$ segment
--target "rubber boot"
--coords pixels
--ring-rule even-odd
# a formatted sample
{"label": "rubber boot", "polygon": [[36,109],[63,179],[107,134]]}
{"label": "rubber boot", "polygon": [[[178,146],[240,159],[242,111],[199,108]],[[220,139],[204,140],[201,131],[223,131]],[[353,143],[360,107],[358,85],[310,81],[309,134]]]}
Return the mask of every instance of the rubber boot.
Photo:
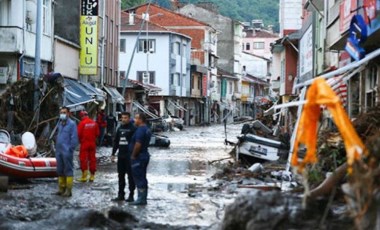
{"label": "rubber boot", "polygon": [[135,202],[131,202],[130,205],[136,205],[134,206],[143,205],[147,205],[147,189],[138,189],[138,197],[136,201]]}
{"label": "rubber boot", "polygon": [[89,182],[94,182],[95,178],[95,173],[91,173],[90,177]]}
{"label": "rubber boot", "polygon": [[128,197],[125,201],[129,203],[132,202],[134,202],[134,192],[130,192],[129,196]]}
{"label": "rubber boot", "polygon": [[73,179],[73,177],[66,177],[66,188],[65,193],[61,196],[67,197],[71,197],[72,195]]}
{"label": "rubber boot", "polygon": [[112,199],[111,201],[115,202],[119,202],[124,201],[125,197],[124,199],[124,196],[118,195],[117,197]]}
{"label": "rubber boot", "polygon": [[87,182],[88,172],[87,170],[83,171],[82,172],[82,177],[76,180],[79,182],[83,182],[81,183]]}
{"label": "rubber boot", "polygon": [[54,192],[54,195],[60,195],[60,196],[64,194],[66,187],[66,177],[64,177],[60,176],[59,178],[58,176],[58,190],[55,194]]}

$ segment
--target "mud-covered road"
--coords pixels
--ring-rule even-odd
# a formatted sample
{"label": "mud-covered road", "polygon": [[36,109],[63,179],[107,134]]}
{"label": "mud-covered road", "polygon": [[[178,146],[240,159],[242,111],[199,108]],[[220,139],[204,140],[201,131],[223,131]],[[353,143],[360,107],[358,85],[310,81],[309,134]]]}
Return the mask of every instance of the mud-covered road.
{"label": "mud-covered road", "polygon": [[[114,203],[109,201],[117,195],[117,181],[116,164],[109,161],[110,148],[100,148],[97,154],[99,162],[95,183],[74,183],[73,198],[64,198],[52,195],[57,189],[56,179],[41,179],[31,180],[25,183],[13,183],[8,193],[0,195],[0,229],[51,229],[104,228],[122,228],[131,229],[135,228],[156,229],[217,229],[223,217],[225,206],[233,202],[237,194],[227,189],[223,191],[216,191],[212,189],[216,182],[210,179],[217,167],[208,163],[212,161],[227,158],[231,148],[224,145],[224,126],[188,128],[184,131],[164,133],[171,139],[170,149],[150,148],[151,160],[148,171],[149,188],[148,205],[144,207],[132,207],[125,203]],[[228,126],[228,134],[233,140],[240,131],[240,126]],[[76,177],[80,177],[80,171],[76,170]],[[135,226],[129,223],[136,222]]]}

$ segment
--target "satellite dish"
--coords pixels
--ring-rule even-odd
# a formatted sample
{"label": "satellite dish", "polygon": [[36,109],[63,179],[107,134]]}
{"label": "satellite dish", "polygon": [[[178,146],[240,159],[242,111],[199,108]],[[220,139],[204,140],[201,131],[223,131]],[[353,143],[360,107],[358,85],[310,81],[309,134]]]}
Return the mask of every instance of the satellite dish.
{"label": "satellite dish", "polygon": [[26,0],[26,11],[25,20],[27,23],[28,24],[35,24],[36,20],[36,15],[37,7],[36,0]]}

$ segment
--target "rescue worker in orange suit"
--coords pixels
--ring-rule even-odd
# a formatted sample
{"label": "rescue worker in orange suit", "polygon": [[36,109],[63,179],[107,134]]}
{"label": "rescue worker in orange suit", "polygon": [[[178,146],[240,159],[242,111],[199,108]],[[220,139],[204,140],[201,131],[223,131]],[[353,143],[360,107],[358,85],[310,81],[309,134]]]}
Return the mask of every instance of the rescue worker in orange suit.
{"label": "rescue worker in orange suit", "polygon": [[113,147],[112,156],[114,156],[118,149],[118,159],[117,163],[118,177],[119,188],[118,189],[118,196],[112,201],[124,201],[125,197],[125,187],[126,185],[125,176],[127,173],[128,177],[129,195],[126,201],[129,202],[134,202],[134,192],[136,187],[133,179],[131,165],[131,153],[129,150],[129,146],[131,139],[135,132],[136,128],[130,119],[130,113],[126,112],[123,112],[121,118],[121,124],[117,129]]}
{"label": "rescue worker in orange suit", "polygon": [[96,141],[99,135],[99,128],[97,123],[88,117],[88,113],[85,111],[81,111],[79,115],[81,119],[81,121],[78,126],[78,135],[80,143],[80,151],[79,155],[80,161],[80,165],[82,173],[82,177],[77,181],[83,182],[87,182],[88,178],[88,167],[91,174],[89,180],[91,182],[93,182],[95,178],[96,166]]}

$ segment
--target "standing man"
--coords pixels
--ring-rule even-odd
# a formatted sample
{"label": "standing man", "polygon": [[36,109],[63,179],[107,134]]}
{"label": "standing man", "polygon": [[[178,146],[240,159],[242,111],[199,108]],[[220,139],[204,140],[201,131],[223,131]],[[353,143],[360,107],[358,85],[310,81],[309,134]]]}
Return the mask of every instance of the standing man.
{"label": "standing man", "polygon": [[99,140],[98,146],[102,146],[103,144],[105,133],[105,128],[107,127],[106,116],[104,110],[105,109],[102,109],[98,111],[97,117],[96,121],[98,125],[100,134],[99,138],[98,142]]}
{"label": "standing man", "polygon": [[78,126],[78,135],[80,143],[80,151],[79,155],[80,161],[80,165],[82,173],[82,177],[77,181],[83,182],[87,182],[88,178],[88,168],[90,168],[90,173],[91,173],[89,181],[92,182],[94,181],[96,169],[96,141],[99,135],[99,128],[96,122],[89,118],[87,111],[81,111],[79,115],[81,119],[81,121]]}
{"label": "standing man", "polygon": [[130,146],[130,150],[132,153],[132,172],[134,180],[138,189],[138,199],[134,202],[130,205],[146,205],[147,203],[148,184],[147,177],[147,168],[149,163],[150,157],[148,150],[149,143],[151,138],[151,132],[146,123],[147,119],[145,113],[140,113],[135,116],[135,124],[137,129],[131,140]]}
{"label": "standing man", "polygon": [[69,108],[65,107],[61,107],[59,119],[58,130],[58,134],[56,140],[56,155],[57,167],[58,181],[59,189],[56,195],[60,195],[66,197],[72,196],[73,178],[73,170],[74,166],[73,163],[73,159],[74,151],[78,144],[77,128],[75,122],[69,118],[70,113]]}
{"label": "standing man", "polygon": [[126,185],[125,178],[125,174],[129,175],[128,176],[129,194],[127,202],[134,202],[134,191],[136,187],[133,179],[131,167],[131,155],[129,149],[129,145],[133,135],[136,129],[132,122],[130,122],[130,113],[124,111],[122,114],[120,127],[117,129],[112,153],[113,158],[118,149],[118,159],[117,164],[119,189],[117,198],[113,199],[113,201],[124,201],[125,197],[125,193],[124,190]]}
{"label": "standing man", "polygon": [[113,141],[113,138],[115,133],[115,129],[117,126],[117,121],[115,116],[111,113],[107,116],[106,120],[107,124],[107,145],[112,145]]}

